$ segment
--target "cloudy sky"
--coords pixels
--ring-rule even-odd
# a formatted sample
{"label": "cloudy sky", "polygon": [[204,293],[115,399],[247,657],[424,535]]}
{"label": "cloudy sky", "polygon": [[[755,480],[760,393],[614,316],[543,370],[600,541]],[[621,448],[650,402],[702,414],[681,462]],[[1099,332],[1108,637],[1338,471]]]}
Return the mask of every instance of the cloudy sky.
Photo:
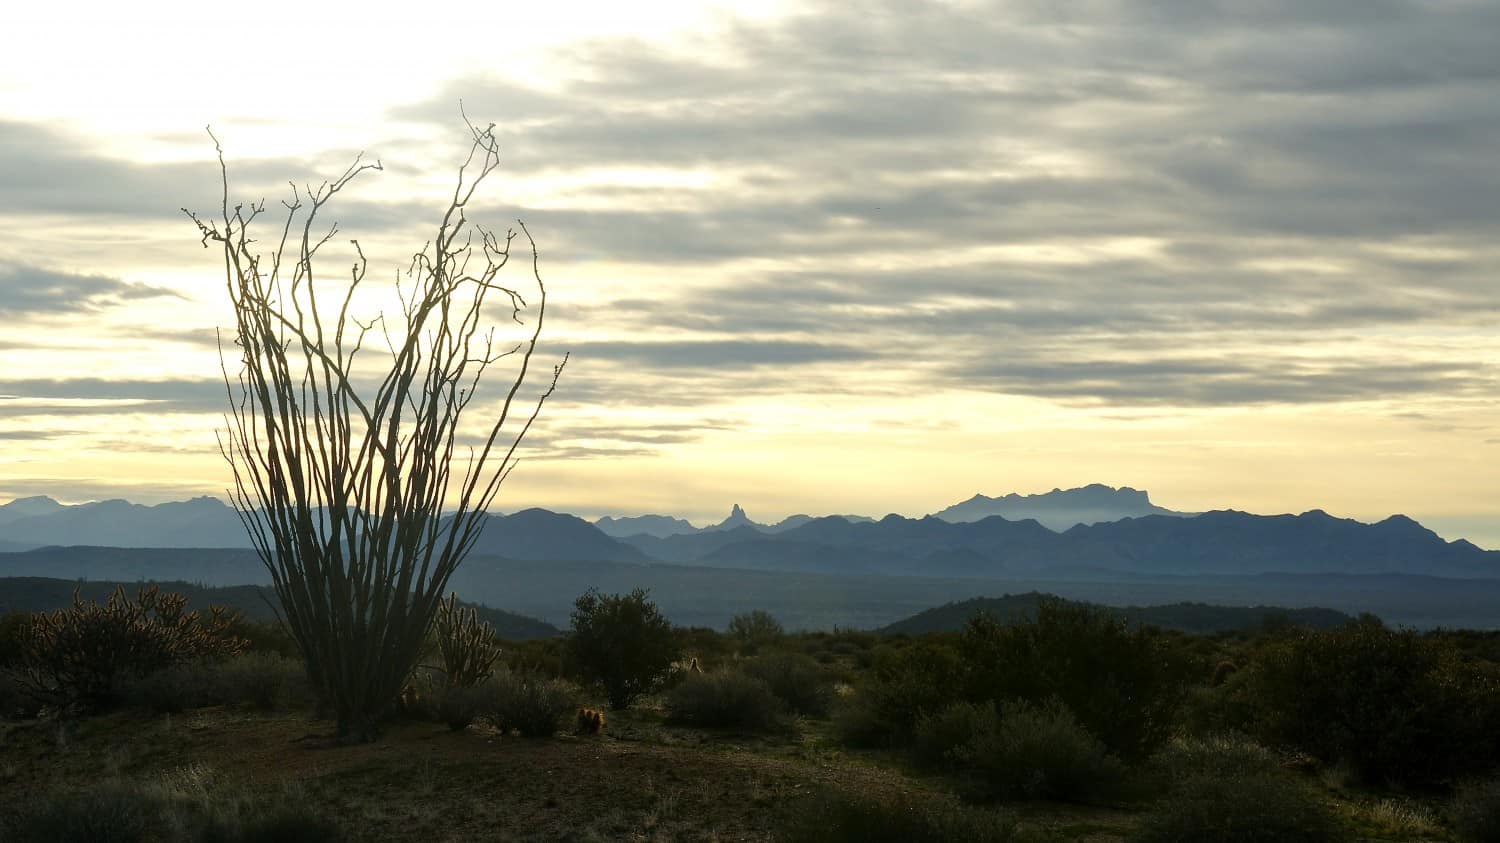
{"label": "cloudy sky", "polygon": [[995,3],[550,3],[394,10],[331,4],[30,4],[9,13],[0,89],[0,500],[43,492],[70,502],[120,496],[148,502],[223,492],[229,478],[213,442],[224,404],[213,329],[232,320],[217,263],[178,208],[212,209],[219,189],[207,123],[224,143],[236,199],[284,198],[288,187],[336,176],[361,149],[386,169],[363,176],[327,212],[364,245],[381,282],[429,239],[467,141],[459,109],[498,128],[504,160],[471,216],[500,229],[522,217],[538,240],[552,298],[545,355],[573,358],[500,508],[540,505],[592,515],[665,511],[715,521],[736,501],[764,521],[795,512],[926,513],[976,493],[1035,492],[1093,482],[1146,488],[1166,507],[1296,513],[1314,507],[1366,520],[1404,511],[1449,535],[1500,547],[1500,20],[1493,0],[1033,0]]}

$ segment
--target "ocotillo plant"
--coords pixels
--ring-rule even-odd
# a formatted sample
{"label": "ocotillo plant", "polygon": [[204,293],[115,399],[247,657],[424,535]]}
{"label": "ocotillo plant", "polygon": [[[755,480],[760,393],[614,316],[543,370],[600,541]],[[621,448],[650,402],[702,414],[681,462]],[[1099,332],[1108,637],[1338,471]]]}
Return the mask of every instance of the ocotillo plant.
{"label": "ocotillo plant", "polygon": [[[235,479],[231,495],[258,555],[271,574],[284,620],[302,650],[309,676],[335,714],[340,741],[372,740],[418,659],[449,578],[480,535],[486,512],[515,463],[517,448],[554,389],[567,357],[553,369],[550,386],[517,403],[540,338],[547,301],[536,245],[523,223],[536,295],[533,308],[519,290],[499,283],[516,231],[500,236],[470,223],[465,212],[479,185],[500,163],[493,123],[482,129],[470,124],[472,146],[431,241],[414,256],[404,278],[388,291],[364,290],[367,262],[357,239],[350,241],[346,276],[314,271],[315,257],[333,241],[338,225],[324,229],[319,216],[329,201],[359,176],[382,166],[357,159],[340,177],[303,193],[294,186],[277,247],[266,255],[250,232],[266,203],[232,204],[224,154],[217,141],[224,199],[214,219],[191,215],[205,243],[222,246],[226,285],[235,316],[234,352],[220,351],[229,399],[228,427],[220,446]],[[486,372],[501,361],[515,366],[509,382],[494,392],[484,390]],[[488,320],[496,309],[520,328],[514,342],[505,340]],[[367,338],[388,351],[373,361],[364,353]],[[395,310],[358,314],[382,300]]]}

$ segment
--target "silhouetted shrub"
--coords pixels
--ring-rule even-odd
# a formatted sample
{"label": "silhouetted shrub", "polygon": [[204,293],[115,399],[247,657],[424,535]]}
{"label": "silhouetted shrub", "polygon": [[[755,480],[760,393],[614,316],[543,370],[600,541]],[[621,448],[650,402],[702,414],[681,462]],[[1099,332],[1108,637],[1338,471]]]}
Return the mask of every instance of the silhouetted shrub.
{"label": "silhouetted shrub", "polygon": [[10,843],[147,843],[250,843],[338,841],[344,837],[337,825],[317,812],[306,800],[285,793],[274,797],[212,792],[193,772],[180,782],[162,781],[109,781],[75,789],[54,791],[0,810],[0,839]]}
{"label": "silhouetted shrub", "polygon": [[579,695],[576,687],[565,681],[503,672],[498,674],[483,686],[486,690],[484,713],[497,727],[505,731],[514,730],[524,737],[550,737],[558,730],[564,718],[575,712]]}
{"label": "silhouetted shrub", "polygon": [[24,642],[31,619],[31,614],[18,611],[8,611],[0,615],[0,669],[20,666]]}
{"label": "silhouetted shrub", "polygon": [[727,630],[727,637],[744,653],[756,653],[761,647],[775,642],[784,635],[783,627],[772,615],[763,610],[755,610],[748,613],[737,614],[730,621]]}
{"label": "silhouetted shrub", "polygon": [[312,702],[312,693],[301,662],[270,652],[249,652],[221,661],[196,661],[173,665],[143,676],[128,678],[121,682],[121,700],[127,705],[159,712],[173,713],[210,705],[247,706],[266,711]]}
{"label": "silhouetted shrub", "polygon": [[1201,685],[1188,689],[1178,713],[1178,722],[1181,732],[1187,735],[1205,737],[1228,733],[1248,733],[1256,730],[1257,707],[1250,688],[1250,672],[1241,670],[1228,675],[1219,686]]}
{"label": "silhouetted shrub", "polygon": [[1018,821],[1007,812],[962,806],[934,797],[923,798],[909,794],[871,794],[826,790],[796,801],[784,815],[781,839],[793,843],[1023,843],[1037,838],[1024,831]]}
{"label": "silhouetted shrub", "polygon": [[1500,843],[1500,778],[1466,784],[1456,790],[1451,804],[1450,815],[1455,834],[1462,843]]}
{"label": "silhouetted shrub", "polygon": [[960,692],[964,684],[964,669],[956,650],[935,636],[904,648],[884,651],[878,658],[872,675],[857,687],[854,694],[835,710],[834,725],[844,742],[858,746],[900,746],[910,740],[917,721],[924,715],[941,711],[955,700],[964,698]]}
{"label": "silhouetted shrub", "polygon": [[997,719],[974,721],[981,727],[970,741],[953,749],[950,754],[959,765],[975,773],[989,796],[1005,799],[1045,799],[1085,803],[1106,803],[1117,798],[1125,780],[1126,767],[1108,752],[1102,743],[1079,724],[1070,711],[1059,702],[1054,701],[1037,707],[1021,701],[999,705]]}
{"label": "silhouetted shrub", "polygon": [[35,691],[65,708],[93,709],[118,702],[123,680],[198,659],[226,657],[241,651],[246,643],[230,633],[236,615],[214,606],[207,617],[185,610],[187,599],[176,593],[162,593],[154,586],[144,586],[133,600],[118,586],[102,607],[94,601],[82,601],[75,589],[72,607],[34,616],[25,628],[21,657],[22,674]]}
{"label": "silhouetted shrub", "polygon": [[1254,771],[1193,776],[1174,783],[1170,794],[1159,802],[1142,823],[1134,840],[1138,843],[1334,843],[1348,837],[1328,811],[1303,787],[1280,770],[1273,773]]}
{"label": "silhouetted shrub", "polygon": [[219,818],[212,819],[196,839],[200,843],[335,843],[345,838],[336,821],[323,815],[306,802],[278,800],[243,812],[241,816],[229,819]]}
{"label": "silhouetted shrub", "polygon": [[1291,744],[1328,763],[1345,763],[1362,780],[1378,783],[1390,781],[1421,785],[1493,769],[1500,754],[1500,668],[1488,662],[1463,660],[1448,640],[1386,629],[1377,620],[1365,618],[1342,629],[1322,632],[1297,631],[1281,636],[1263,647],[1249,671],[1249,692],[1256,706],[1257,729],[1266,740]]}
{"label": "silhouetted shrub", "polygon": [[637,589],[626,595],[603,595],[592,589],[577,599],[572,616],[572,633],[568,642],[570,663],[584,681],[599,684],[604,688],[611,708],[618,710],[626,708],[638,697],[655,689],[679,654],[678,641],[670,624],[643,590]]}
{"label": "silhouetted shrub", "polygon": [[1134,627],[1105,609],[1045,600],[1038,605],[1035,621],[1005,627],[986,615],[975,619],[965,628],[959,643],[966,676],[960,696],[972,702],[1022,700],[1039,704],[1054,698],[1062,701],[1084,727],[1117,754],[1130,759],[1143,758],[1165,742],[1174,729],[1174,719],[1194,671],[1194,664],[1158,630]]}
{"label": "silhouetted shrub", "polygon": [[790,712],[813,717],[826,717],[830,709],[833,697],[832,682],[826,671],[810,657],[798,653],[779,652],[766,654],[744,662],[739,669],[748,676],[763,681]]}
{"label": "silhouetted shrub", "polygon": [[0,839],[15,843],[56,843],[60,841],[88,841],[92,843],[140,843],[155,839],[154,830],[160,826],[164,807],[156,800],[144,798],[138,789],[116,784],[106,784],[78,791],[50,794],[42,799],[12,806],[16,812],[0,820]]}
{"label": "silhouetted shrub", "polygon": [[1280,769],[1280,761],[1274,753],[1244,735],[1222,734],[1203,738],[1184,738],[1172,741],[1151,759],[1151,767],[1169,784],[1198,778],[1249,775],[1275,775]]}
{"label": "silhouetted shrub", "polygon": [[999,727],[999,716],[992,701],[979,704],[965,702],[957,702],[933,714],[925,714],[918,719],[909,749],[914,761],[921,766],[952,769],[960,766],[964,749],[995,733]]}
{"label": "silhouetted shrub", "polygon": [[309,704],[313,700],[314,694],[301,661],[278,653],[265,651],[247,653],[210,665],[209,674],[210,690],[215,704],[228,705],[245,705],[267,711]]}
{"label": "silhouetted shrub", "polygon": [[750,730],[770,730],[782,725],[782,705],[764,682],[737,672],[721,671],[689,676],[666,695],[665,704],[669,722],[692,726],[734,728]]}
{"label": "silhouetted shrub", "polygon": [[466,728],[479,717],[489,711],[494,704],[496,683],[492,680],[475,686],[449,686],[436,688],[432,694],[436,701],[435,707],[439,720],[447,725],[452,731],[460,731]]}

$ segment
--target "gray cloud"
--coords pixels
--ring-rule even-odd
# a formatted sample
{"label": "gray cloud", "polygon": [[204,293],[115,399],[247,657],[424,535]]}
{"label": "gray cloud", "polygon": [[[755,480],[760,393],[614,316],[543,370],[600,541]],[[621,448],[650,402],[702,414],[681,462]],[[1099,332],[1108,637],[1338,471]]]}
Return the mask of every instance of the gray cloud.
{"label": "gray cloud", "polygon": [[0,260],[0,316],[11,317],[97,311],[134,301],[160,297],[178,297],[177,293],[168,289],[111,278],[54,271],[15,262]]}
{"label": "gray cloud", "polygon": [[[871,361],[955,387],[1118,405],[1300,403],[1475,392],[1493,385],[1492,372],[1478,358],[1433,365],[1371,335],[1491,327],[1500,316],[1494,197],[1500,194],[1500,102],[1492,94],[1500,78],[1500,7],[1392,0],[1258,3],[1103,0],[1081,4],[818,5],[777,24],[738,23],[704,49],[672,53],[642,42],[597,42],[575,50],[572,78],[548,92],[476,76],[394,114],[445,124],[456,100],[502,125],[507,168],[526,173],[627,165],[710,169],[730,179],[722,190],[604,186],[523,214],[548,233],[550,251],[658,265],[682,263],[723,267],[723,285],[573,307],[569,324],[627,326],[639,340],[594,349],[654,384],[654,401],[759,389],[766,372],[735,371],[735,350],[781,342],[794,363],[860,366]],[[1116,240],[1154,243],[1141,254],[1059,262],[1012,257],[953,261],[967,250],[1004,246],[1054,251]],[[682,330],[706,336],[726,351],[717,384],[697,375],[693,354],[661,336]],[[766,269],[780,258],[827,266],[889,252],[930,270]],[[620,380],[598,368],[582,373],[582,394],[605,393]],[[1327,345],[1316,367],[1284,352],[1311,343]],[[804,373],[787,371],[780,389],[806,388]],[[1379,248],[1392,243],[1434,247],[1434,255]],[[831,335],[847,358],[819,357]]]}
{"label": "gray cloud", "polygon": [[[1129,406],[1301,403],[1476,392],[1493,384],[1487,363],[1461,356],[1439,365],[1415,348],[1428,333],[1491,327],[1500,319],[1499,159],[1500,6],[1411,0],[1205,0],[1091,0],[1081,3],[910,4],[887,0],[872,5],[802,4],[795,16],[769,24],[740,22],[681,52],[634,40],[588,42],[564,57],[571,74],[547,91],[484,76],[461,79],[391,116],[453,127],[460,98],[472,117],[499,123],[504,167],[492,189],[502,198],[504,174],[565,175],[620,166],[708,169],[723,181],[710,189],[581,183],[542,207],[517,209],[540,239],[549,276],[564,284],[568,260],[688,267],[724,281],[688,292],[656,288],[609,301],[559,306],[557,319],[577,332],[627,333],[631,341],[580,341],[560,394],[570,401],[686,407],[723,397],[885,389],[848,377],[869,371],[957,388]],[[172,194],[171,207],[216,204],[213,164],[141,165],[99,158],[84,143],[37,127],[0,122],[0,211],[138,214],[147,191]],[[365,202],[355,193],[334,212],[348,230],[397,231],[431,210],[418,201]],[[289,171],[320,172],[307,161],[231,160],[246,185],[279,185]],[[384,157],[393,170],[450,151],[393,142]],[[1290,352],[1318,344],[1316,367]]]}
{"label": "gray cloud", "polygon": [[124,412],[179,413],[222,412],[228,407],[223,381],[200,379],[163,379],[159,380],[86,378],[64,379],[23,379],[0,380],[0,417],[54,415],[85,416],[114,414]]}

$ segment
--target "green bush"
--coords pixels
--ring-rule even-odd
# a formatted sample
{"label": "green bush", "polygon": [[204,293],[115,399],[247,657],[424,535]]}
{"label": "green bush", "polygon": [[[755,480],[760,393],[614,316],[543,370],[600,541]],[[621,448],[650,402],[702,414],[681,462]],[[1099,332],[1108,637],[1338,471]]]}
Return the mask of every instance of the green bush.
{"label": "green bush", "polygon": [[908,748],[914,761],[920,766],[952,769],[959,766],[964,749],[994,734],[999,728],[999,716],[992,701],[981,704],[957,702],[936,713],[923,715],[916,723],[913,738]]}
{"label": "green bush", "polygon": [[571,666],[585,682],[596,683],[604,687],[611,709],[624,710],[638,697],[655,689],[679,655],[678,640],[671,625],[643,590],[636,589],[627,595],[603,595],[592,589],[577,599],[572,616],[572,633],[567,644]]}
{"label": "green bush", "polygon": [[811,717],[827,717],[832,704],[833,696],[832,682],[826,670],[810,657],[798,653],[778,652],[763,655],[742,664],[740,669],[746,675],[764,682],[790,712]]}
{"label": "green bush", "polygon": [[1280,636],[1263,647],[1248,670],[1248,690],[1256,711],[1256,730],[1267,741],[1293,745],[1330,764],[1343,763],[1365,782],[1428,785],[1493,770],[1500,755],[1500,665],[1463,659],[1449,639],[1387,629],[1376,620],[1366,617],[1341,629],[1321,632],[1300,630]]}
{"label": "green bush", "polygon": [[964,668],[956,649],[937,636],[930,637],[901,649],[887,649],[878,656],[873,672],[835,712],[835,727],[844,743],[857,746],[900,746],[910,740],[918,720],[925,715],[940,712],[956,699],[962,699]]}
{"label": "green bush", "polygon": [[1280,760],[1273,752],[1243,735],[1227,733],[1208,737],[1182,738],[1170,743],[1152,758],[1151,768],[1169,783],[1179,782],[1208,777],[1219,777],[1252,774],[1275,775],[1280,769]]}
{"label": "green bush", "polygon": [[267,711],[311,702],[312,694],[302,663],[271,652],[250,652],[222,661],[207,662],[198,661],[172,665],[145,675],[124,680],[121,686],[121,701],[127,705],[159,712],[173,713],[211,705],[248,706]]}
{"label": "green bush", "polygon": [[923,798],[909,794],[870,794],[827,790],[798,800],[784,815],[781,839],[790,843],[1023,843],[1036,838],[1025,832],[1013,816],[1005,812],[960,806],[935,797]]}
{"label": "green bush", "polygon": [[712,673],[691,675],[668,693],[665,702],[669,722],[685,725],[716,728],[735,728],[758,731],[774,729],[782,725],[782,705],[764,682],[737,672],[722,671]]}
{"label": "green bush", "polygon": [[1191,657],[1173,645],[1171,637],[1150,628],[1134,627],[1105,609],[1045,600],[1039,604],[1034,621],[1006,626],[985,615],[970,621],[958,642],[966,672],[961,697],[972,702],[1021,700],[1039,704],[1054,698],[1063,702],[1083,726],[1113,752],[1128,759],[1145,758],[1173,734],[1176,714],[1192,677],[1198,672]]}
{"label": "green bush", "polygon": [[1127,768],[1116,758],[1108,753],[1104,745],[1084,728],[1061,702],[1053,701],[1038,707],[1020,701],[1000,705],[994,729],[981,729],[971,741],[950,751],[957,764],[974,772],[988,795],[1004,799],[1042,799],[1097,804],[1117,800],[1124,783]]}
{"label": "green bush", "polygon": [[742,653],[756,653],[760,648],[775,642],[784,635],[784,628],[772,615],[763,610],[755,610],[748,613],[738,614],[731,619],[727,629],[727,636],[739,649]]}
{"label": "green bush", "polygon": [[576,687],[565,681],[503,672],[497,675],[484,685],[487,695],[484,706],[484,714],[502,731],[516,730],[522,737],[550,737],[557,731],[563,719],[575,713],[579,696]]}
{"label": "green bush", "polygon": [[1450,810],[1451,821],[1458,839],[1464,843],[1500,843],[1500,778],[1463,785],[1455,793]]}
{"label": "green bush", "polygon": [[1195,776],[1174,783],[1173,789],[1143,821],[1134,839],[1135,843],[1334,843],[1348,838],[1331,814],[1304,788],[1281,771],[1274,773],[1253,770],[1245,772]]}

